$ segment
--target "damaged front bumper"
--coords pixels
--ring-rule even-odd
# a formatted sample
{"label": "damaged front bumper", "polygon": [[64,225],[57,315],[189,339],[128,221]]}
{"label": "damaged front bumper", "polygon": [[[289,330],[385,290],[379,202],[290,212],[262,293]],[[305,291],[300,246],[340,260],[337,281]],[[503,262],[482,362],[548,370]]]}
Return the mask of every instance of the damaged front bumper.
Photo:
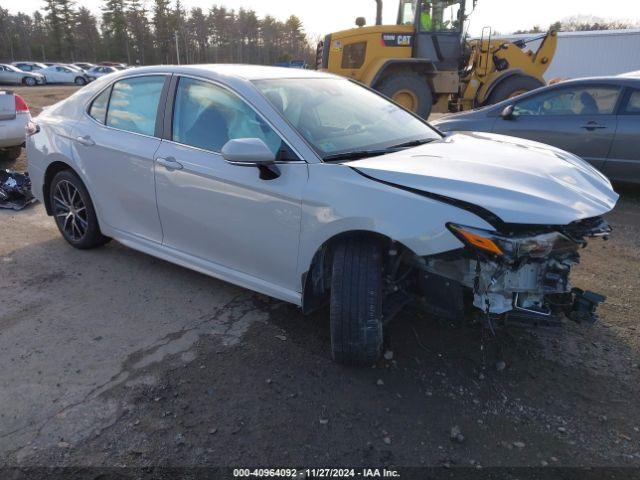
{"label": "damaged front bumper", "polygon": [[585,247],[588,238],[600,236],[606,239],[612,228],[602,218],[597,217],[562,226],[535,227],[518,225],[505,226],[502,232],[488,231],[452,224],[447,227],[465,244],[465,248],[442,255],[417,258],[419,273],[418,289],[424,304],[438,312],[457,316],[470,305],[491,324],[495,321],[513,324],[555,326],[565,317],[580,322],[592,322],[596,320],[595,308],[606,299],[597,294],[572,287],[569,278],[571,268],[579,262],[579,249]]}

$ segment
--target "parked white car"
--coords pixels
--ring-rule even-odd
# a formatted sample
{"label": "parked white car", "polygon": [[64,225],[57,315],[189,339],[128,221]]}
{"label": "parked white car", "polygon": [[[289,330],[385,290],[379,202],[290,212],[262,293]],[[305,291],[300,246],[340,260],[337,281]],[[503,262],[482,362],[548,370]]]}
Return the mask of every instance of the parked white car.
{"label": "parked white car", "polygon": [[12,65],[4,64],[0,64],[0,84],[12,84],[19,85],[34,86],[45,83],[45,78],[40,72],[29,72],[23,71]]}
{"label": "parked white car", "polygon": [[78,68],[67,65],[55,65],[39,70],[40,74],[44,75],[47,83],[73,83],[80,86],[87,84],[90,80],[85,72]]}
{"label": "parked white car", "polygon": [[20,156],[22,148],[25,142],[25,129],[31,118],[29,108],[27,104],[21,96],[10,91],[0,90],[0,161],[14,161]]}
{"label": "parked white car", "polygon": [[86,72],[90,80],[94,80],[108,74],[118,71],[115,67],[107,66],[96,66],[91,68]]}
{"label": "parked white car", "polygon": [[611,229],[601,217],[615,206],[618,197],[605,177],[574,155],[535,142],[484,133],[442,135],[420,119],[376,93],[343,78],[314,71],[231,65],[144,67],[103,77],[68,99],[49,108],[36,119],[41,132],[28,136],[27,147],[33,191],[53,216],[64,239],[77,249],[103,245],[111,238],[140,251],[300,306],[305,314],[329,302],[332,356],[341,363],[370,364],[379,357],[383,343],[383,327],[403,305],[413,302],[441,315],[458,317],[475,312],[489,324],[511,320],[541,323],[563,318],[590,319],[600,296],[572,289],[568,276],[587,237],[608,235]]}

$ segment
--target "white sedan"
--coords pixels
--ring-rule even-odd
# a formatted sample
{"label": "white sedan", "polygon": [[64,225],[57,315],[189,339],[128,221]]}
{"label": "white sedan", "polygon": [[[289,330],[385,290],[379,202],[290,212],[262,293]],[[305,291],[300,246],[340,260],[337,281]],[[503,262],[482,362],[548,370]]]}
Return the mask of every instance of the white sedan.
{"label": "white sedan", "polygon": [[54,65],[37,71],[46,78],[46,83],[73,83],[80,86],[87,84],[90,81],[86,73],[79,68],[66,65]]}
{"label": "white sedan", "polygon": [[531,141],[484,133],[442,134],[422,120],[378,94],[343,78],[315,71],[232,65],[148,66],[106,76],[42,113],[26,142],[34,195],[43,202],[68,244],[83,249],[99,246],[114,238],[132,248],[300,306],[305,313],[329,304],[332,355],[336,361],[349,364],[370,364],[378,359],[383,345],[383,326],[409,301],[441,316],[480,315],[484,322],[552,323],[568,317],[589,322],[602,296],[571,288],[568,275],[588,237],[608,235],[611,229],[601,217],[612,209],[619,198],[606,178],[575,155]]}

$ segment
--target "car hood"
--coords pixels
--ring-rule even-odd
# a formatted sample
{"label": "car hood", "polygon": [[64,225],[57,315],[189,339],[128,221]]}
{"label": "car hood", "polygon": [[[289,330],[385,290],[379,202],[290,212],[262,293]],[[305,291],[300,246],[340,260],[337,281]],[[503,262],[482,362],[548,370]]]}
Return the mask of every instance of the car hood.
{"label": "car hood", "polygon": [[372,178],[392,184],[462,201],[484,208],[508,223],[556,225],[565,225],[577,220],[602,215],[614,207],[618,198],[607,178],[575,155],[541,143],[500,135],[475,132],[451,134],[440,140],[417,147],[381,156],[353,161],[345,164]]}

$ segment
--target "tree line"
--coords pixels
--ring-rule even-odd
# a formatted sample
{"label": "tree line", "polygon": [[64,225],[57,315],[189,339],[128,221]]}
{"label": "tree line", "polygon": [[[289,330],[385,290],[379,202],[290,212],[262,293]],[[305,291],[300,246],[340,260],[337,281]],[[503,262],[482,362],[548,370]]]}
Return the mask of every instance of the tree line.
{"label": "tree line", "polygon": [[112,61],[133,64],[164,64],[177,63],[179,54],[180,63],[252,63],[268,65],[291,60],[304,60],[311,64],[315,55],[314,48],[306,36],[301,20],[294,15],[283,21],[268,15],[260,19],[253,10],[240,8],[236,10],[214,5],[208,10],[197,7],[186,10],[179,0],[152,0],[148,9],[141,0],[104,0],[99,17],[83,6],[78,7],[73,0],[44,0],[44,10],[35,12],[31,15],[23,13],[12,14],[0,6],[0,61],[29,60],[38,61],[85,62]]}
{"label": "tree line", "polygon": [[[630,29],[634,28],[638,28],[639,24],[625,20],[605,20],[597,17],[585,16],[574,16],[551,24],[548,29],[565,32],[586,31]],[[545,31],[539,25],[535,25],[531,29],[519,30],[512,33],[516,34],[542,33]]]}

